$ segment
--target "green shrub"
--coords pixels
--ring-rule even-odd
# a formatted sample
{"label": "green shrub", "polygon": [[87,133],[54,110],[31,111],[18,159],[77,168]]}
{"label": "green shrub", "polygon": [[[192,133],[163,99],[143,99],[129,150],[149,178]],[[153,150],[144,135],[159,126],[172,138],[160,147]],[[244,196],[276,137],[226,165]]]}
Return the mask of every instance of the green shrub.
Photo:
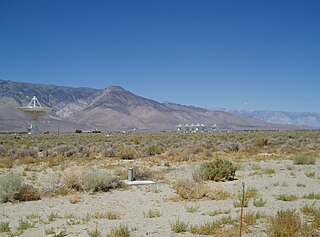
{"label": "green shrub", "polygon": [[297,156],[293,159],[293,163],[296,165],[314,165],[316,163],[316,159],[313,157],[306,156],[300,155],[298,156]]}
{"label": "green shrub", "polygon": [[193,177],[196,181],[205,180],[213,180],[217,182],[222,181],[234,180],[235,172],[236,172],[237,168],[232,162],[225,160],[224,160],[219,159],[214,161],[202,163],[197,170],[193,173]]}
{"label": "green shrub", "polygon": [[0,202],[7,202],[11,201],[11,202],[15,200],[15,196],[20,192],[22,185],[22,178],[17,174],[10,174],[0,177]]}
{"label": "green shrub", "polygon": [[145,150],[146,154],[150,156],[158,155],[162,153],[163,153],[164,149],[160,146],[152,145],[153,146],[148,146]]}
{"label": "green shrub", "polygon": [[255,145],[259,147],[267,146],[268,144],[268,139],[266,138],[257,138],[255,142]]}

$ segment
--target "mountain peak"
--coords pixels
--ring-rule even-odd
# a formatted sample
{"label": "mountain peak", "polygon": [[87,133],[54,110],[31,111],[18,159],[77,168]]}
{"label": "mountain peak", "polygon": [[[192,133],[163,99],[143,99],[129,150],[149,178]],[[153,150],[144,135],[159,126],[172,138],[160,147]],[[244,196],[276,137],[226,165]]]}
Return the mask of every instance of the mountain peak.
{"label": "mountain peak", "polygon": [[123,88],[119,86],[109,86],[105,88],[104,91],[109,92],[116,91],[120,91],[125,92],[127,91]]}

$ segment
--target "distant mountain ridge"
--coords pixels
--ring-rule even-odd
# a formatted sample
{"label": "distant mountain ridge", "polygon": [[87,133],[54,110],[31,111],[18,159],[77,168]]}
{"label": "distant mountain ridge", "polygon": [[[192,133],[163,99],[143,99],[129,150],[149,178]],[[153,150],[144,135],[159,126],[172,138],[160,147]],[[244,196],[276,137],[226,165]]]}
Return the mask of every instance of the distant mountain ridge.
{"label": "distant mountain ridge", "polygon": [[198,123],[210,125],[215,123],[222,130],[226,129],[230,130],[241,129],[292,129],[298,127],[272,124],[259,120],[237,115],[222,111],[211,111],[207,109],[171,103],[162,103],[136,95],[118,86],[111,86],[104,89],[82,88],[77,88],[61,86],[28,83],[0,80],[0,132],[13,131],[24,131],[31,120],[16,110],[16,107],[25,106],[30,102],[32,96],[36,96],[39,100],[41,104],[52,108],[51,113],[47,116],[40,119],[39,126],[42,131],[73,131],[76,129],[89,130],[98,129],[103,131],[120,130],[129,130],[133,129],[157,131],[166,130],[175,130],[178,124],[185,124]]}
{"label": "distant mountain ridge", "polygon": [[277,111],[263,110],[250,111],[246,110],[240,110],[218,109],[212,109],[215,111],[217,110],[231,113],[235,115],[237,115],[244,116],[261,120],[271,123],[279,124],[298,125],[305,125],[310,127],[311,128],[320,128],[320,114],[312,112],[300,112],[302,113],[296,112]]}

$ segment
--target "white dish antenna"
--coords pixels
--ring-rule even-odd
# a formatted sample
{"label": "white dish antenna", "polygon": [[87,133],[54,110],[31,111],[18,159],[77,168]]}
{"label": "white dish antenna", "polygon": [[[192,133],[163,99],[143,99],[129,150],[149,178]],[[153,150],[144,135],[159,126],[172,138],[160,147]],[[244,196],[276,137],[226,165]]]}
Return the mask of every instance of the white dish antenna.
{"label": "white dish antenna", "polygon": [[47,115],[51,110],[51,108],[49,107],[42,107],[36,96],[33,96],[28,106],[26,107],[17,107],[18,110],[27,116],[31,117],[32,118],[32,122],[30,132],[28,133],[33,134],[41,133],[40,132],[39,128],[38,130],[37,122],[40,116],[41,117]]}

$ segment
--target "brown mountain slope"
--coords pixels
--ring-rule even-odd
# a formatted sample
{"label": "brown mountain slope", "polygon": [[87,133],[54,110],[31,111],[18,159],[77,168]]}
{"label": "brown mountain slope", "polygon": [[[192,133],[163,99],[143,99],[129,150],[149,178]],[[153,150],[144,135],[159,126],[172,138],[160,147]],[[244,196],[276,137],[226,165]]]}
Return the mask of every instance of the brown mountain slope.
{"label": "brown mountain slope", "polygon": [[73,131],[76,129],[99,129],[103,131],[114,130],[126,130],[134,128],[144,130],[174,130],[178,124],[202,123],[207,125],[216,124],[218,129],[275,129],[284,127],[271,124],[258,120],[240,116],[233,115],[229,113],[218,111],[212,111],[201,108],[170,103],[160,103],[156,101],[138,96],[120,87],[113,86],[102,90],[87,88],[78,88],[54,86],[6,81],[0,80],[0,131],[24,131],[30,119],[19,113],[16,109],[17,106],[26,106],[29,102],[32,96],[37,96],[41,103],[46,106],[52,107],[52,112],[47,116],[40,119],[39,126],[42,131]]}

